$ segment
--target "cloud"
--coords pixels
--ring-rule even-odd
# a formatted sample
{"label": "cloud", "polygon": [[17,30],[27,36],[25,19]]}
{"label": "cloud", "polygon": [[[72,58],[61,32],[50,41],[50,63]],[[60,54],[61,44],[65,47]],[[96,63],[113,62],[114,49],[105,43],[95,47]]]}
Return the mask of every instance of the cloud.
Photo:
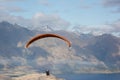
{"label": "cloud", "polygon": [[[80,31],[79,32],[81,31],[82,33],[82,31],[87,33],[91,32],[97,34],[110,33],[120,34],[120,25],[119,27],[120,23],[120,20],[117,20],[117,21],[106,24],[93,26],[89,27],[91,26],[80,26],[82,25],[74,26],[77,28],[78,26]],[[120,10],[120,0],[101,0],[102,2],[102,6],[104,6],[104,8],[108,8],[112,10],[112,12],[118,12],[119,14]]]}
{"label": "cloud", "polygon": [[117,20],[117,21],[110,24],[98,25],[94,26],[90,26],[78,25],[73,27],[73,31],[80,33],[91,33],[95,35],[99,35],[107,33],[109,34],[113,34],[117,35],[115,34],[120,35],[120,25],[119,27],[120,23],[120,20]]}
{"label": "cloud", "polygon": [[19,7],[15,6],[6,6],[0,5],[0,11],[7,12],[24,12],[25,10]]}
{"label": "cloud", "polygon": [[33,26],[38,27],[43,26],[47,26],[51,27],[55,29],[67,29],[69,27],[70,23],[64,20],[59,16],[54,14],[52,15],[48,15],[41,13],[36,13],[32,18]]}
{"label": "cloud", "polygon": [[113,27],[113,32],[120,32],[120,20],[115,21],[114,23],[110,24],[109,25]]}
{"label": "cloud", "polygon": [[[26,19],[20,16],[17,16],[11,15],[5,12],[0,12],[0,21],[7,21],[13,24],[15,24],[15,23],[25,27],[27,28],[34,29],[43,29],[47,26],[55,30],[66,30],[70,27],[70,23],[66,21],[59,16],[54,14],[52,15],[47,15],[43,13],[37,13],[30,19]],[[112,34],[110,33],[120,34],[120,20],[118,20],[110,24],[99,25],[93,26],[78,25],[74,26],[72,30],[77,31],[75,32],[86,33],[92,33],[96,35],[105,34],[103,33],[108,33]]]}
{"label": "cloud", "polygon": [[120,0],[103,0],[103,5],[107,7],[107,6],[112,7],[120,7]]}
{"label": "cloud", "polygon": [[21,1],[26,1],[24,0],[0,0],[0,2],[10,2]]}
{"label": "cloud", "polygon": [[102,0],[102,4],[103,6],[109,8],[107,7],[112,8],[118,9],[114,12],[120,12],[120,0]]}
{"label": "cloud", "polygon": [[49,1],[47,0],[39,0],[39,3],[44,6],[48,6],[51,5]]}
{"label": "cloud", "polygon": [[0,23],[2,21],[6,21],[11,23],[14,24],[16,23],[17,24],[24,26],[29,26],[31,22],[30,21],[29,19],[26,19],[20,16],[17,16],[11,15],[8,13],[4,12],[0,12]]}
{"label": "cloud", "polygon": [[23,26],[26,27],[34,29],[41,29],[47,26],[48,26],[55,30],[67,29],[69,27],[70,23],[62,19],[60,16],[56,15],[48,15],[41,13],[37,13],[30,19],[26,19],[20,16],[17,16],[11,15],[5,12],[1,12],[0,15],[0,21],[7,21],[13,24],[15,24],[15,23]]}
{"label": "cloud", "polygon": [[19,6],[14,4],[17,3],[28,1],[26,0],[0,0],[0,11],[3,10],[1,11],[8,12],[21,12],[25,11],[23,8],[19,7],[17,7]]}

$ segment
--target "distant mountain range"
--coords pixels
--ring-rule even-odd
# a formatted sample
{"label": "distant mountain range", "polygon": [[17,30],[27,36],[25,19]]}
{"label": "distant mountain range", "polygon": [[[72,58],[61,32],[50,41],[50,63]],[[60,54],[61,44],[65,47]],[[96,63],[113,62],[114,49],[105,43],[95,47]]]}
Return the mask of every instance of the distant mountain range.
{"label": "distant mountain range", "polygon": [[[119,72],[120,70],[120,37],[117,37],[110,34],[104,34],[99,36],[95,36],[91,34],[81,34],[72,32],[64,31],[55,31],[52,29],[48,30],[39,29],[39,31],[31,30],[28,29],[21,26],[17,24],[12,24],[5,21],[1,22],[0,23],[0,68],[1,72],[9,71],[10,70],[14,71],[18,70],[26,72],[31,70],[32,71],[42,71],[48,69],[49,69],[54,73],[70,73],[68,72],[75,73],[100,73]],[[64,36],[70,40],[72,44],[72,47],[73,48],[69,49],[64,42],[58,39],[52,38],[40,39],[42,40],[37,41],[30,46],[31,47],[27,49],[24,47],[27,41],[33,36],[37,34],[41,34],[42,33],[55,33]]]}

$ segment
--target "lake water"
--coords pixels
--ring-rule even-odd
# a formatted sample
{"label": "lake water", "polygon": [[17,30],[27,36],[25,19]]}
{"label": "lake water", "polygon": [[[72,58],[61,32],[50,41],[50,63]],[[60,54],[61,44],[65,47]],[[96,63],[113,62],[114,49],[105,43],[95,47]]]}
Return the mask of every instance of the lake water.
{"label": "lake water", "polygon": [[120,80],[120,73],[116,73],[112,74],[66,74],[62,75],[64,74],[60,75],[55,75],[60,78],[64,78],[66,80]]}

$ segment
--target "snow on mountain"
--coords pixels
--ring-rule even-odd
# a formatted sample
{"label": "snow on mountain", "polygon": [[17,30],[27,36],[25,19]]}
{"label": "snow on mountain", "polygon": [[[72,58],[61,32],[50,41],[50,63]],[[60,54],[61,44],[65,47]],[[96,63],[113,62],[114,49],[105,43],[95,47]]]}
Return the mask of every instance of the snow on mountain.
{"label": "snow on mountain", "polygon": [[[32,71],[38,71],[42,72],[44,70],[49,69],[54,73],[80,73],[99,72],[110,72],[119,71],[120,69],[120,63],[119,65],[120,57],[119,55],[120,51],[120,38],[115,36],[105,34],[100,36],[96,36],[89,34],[81,34],[77,35],[73,32],[61,31],[55,31],[50,28],[48,27],[50,26],[46,26],[44,30],[41,29],[41,31],[29,30],[18,25],[14,25],[7,22],[1,22],[0,25],[0,34],[1,38],[0,43],[0,69],[4,74],[4,70],[12,70],[11,72],[17,71],[21,71],[25,72],[30,71],[27,69],[30,69]],[[64,41],[58,39],[48,38],[37,41],[33,44],[31,46],[29,49],[25,49],[24,47],[26,42],[33,36],[40,33],[49,33],[47,32],[59,34],[66,37],[67,38],[72,42],[72,48],[70,49],[68,48],[64,42]]]}

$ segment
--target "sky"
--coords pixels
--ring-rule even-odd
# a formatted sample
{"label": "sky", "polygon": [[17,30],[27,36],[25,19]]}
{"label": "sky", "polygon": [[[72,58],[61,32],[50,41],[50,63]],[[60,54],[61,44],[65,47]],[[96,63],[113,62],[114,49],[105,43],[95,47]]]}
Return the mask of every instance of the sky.
{"label": "sky", "polygon": [[96,34],[110,33],[118,35],[120,35],[120,0],[0,0],[0,21],[7,21],[14,24],[15,23],[21,25],[25,27],[34,29],[43,28],[46,26],[52,27],[53,29],[58,30],[62,30],[75,31],[85,33],[92,33],[98,35]]}

